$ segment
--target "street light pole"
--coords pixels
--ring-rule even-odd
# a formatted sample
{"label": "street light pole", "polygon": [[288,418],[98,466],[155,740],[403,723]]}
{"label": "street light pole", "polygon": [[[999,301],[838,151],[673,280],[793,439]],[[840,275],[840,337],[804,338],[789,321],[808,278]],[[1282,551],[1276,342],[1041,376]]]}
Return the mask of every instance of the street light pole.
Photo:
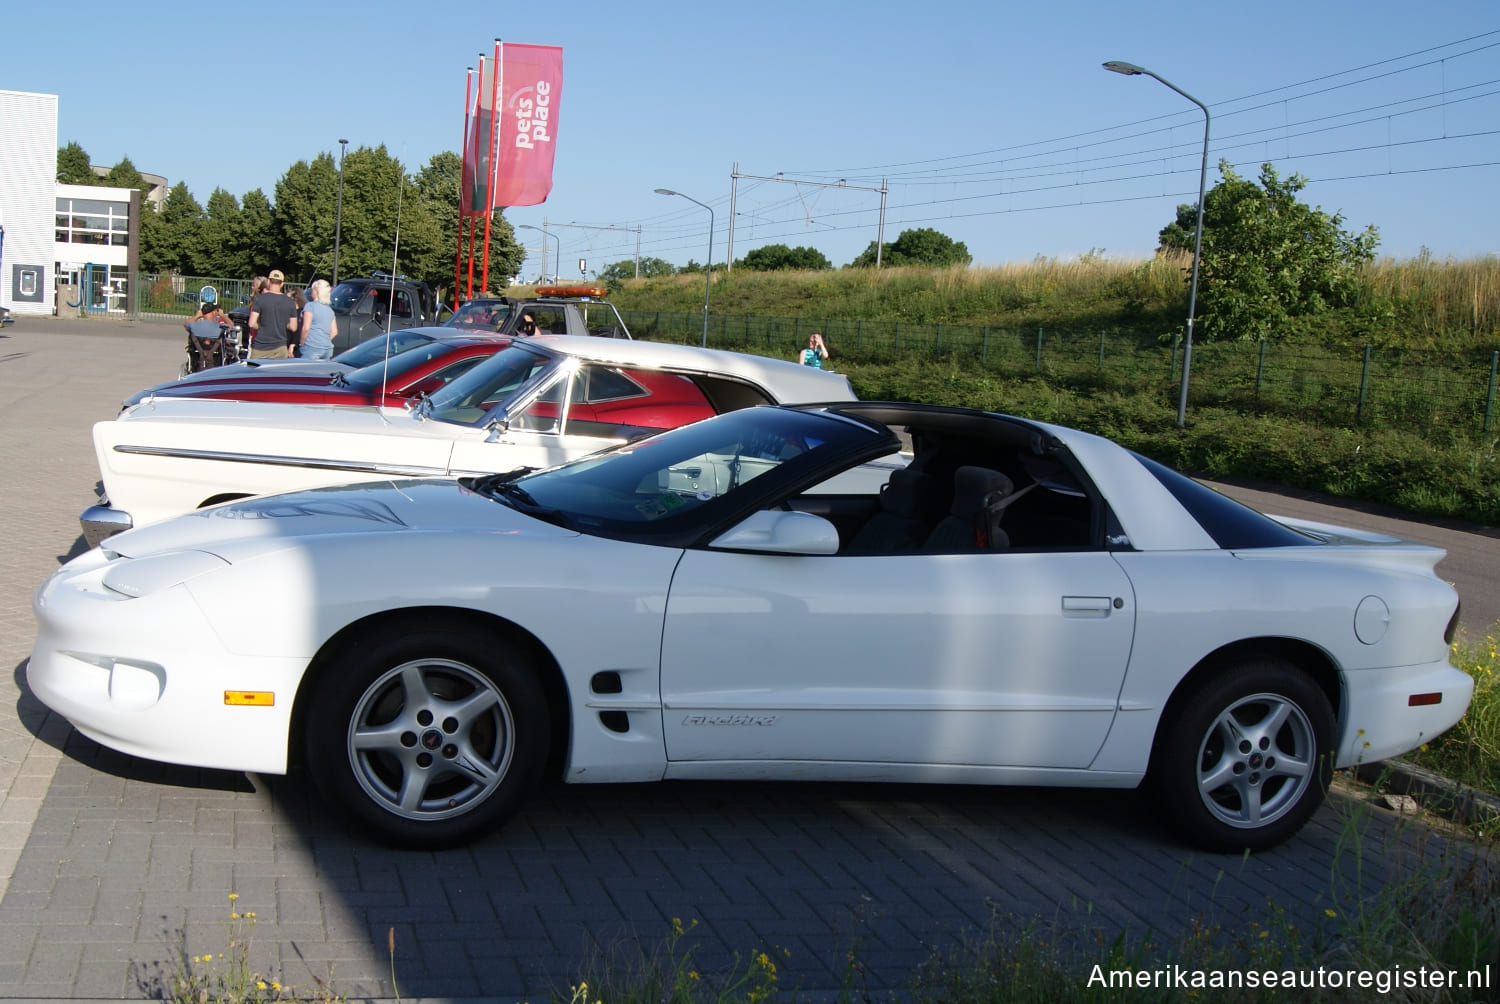
{"label": "street light pole", "polygon": [[1209,141],[1210,115],[1206,106],[1190,94],[1148,69],[1124,61],[1110,61],[1102,64],[1105,69],[1126,75],[1148,75],[1198,106],[1202,111],[1205,119],[1193,262],[1191,272],[1190,297],[1180,388],[1177,427],[1184,428],[1189,382],[1196,298],[1198,286],[1205,202],[1206,173]]}
{"label": "street light pole", "polygon": [[530,225],[518,224],[515,229],[525,229],[538,231],[543,234],[543,247],[541,281],[547,282],[547,251],[546,238],[550,236],[557,245],[557,254],[560,259],[560,243],[555,235],[541,227]]}
{"label": "street light pole", "polygon": [[714,212],[710,206],[680,192],[663,188],[656,188],[656,194],[682,197],[709,211],[710,221],[708,251],[705,267],[706,278],[703,311],[703,321],[701,345],[706,348],[709,322],[709,296],[711,288],[711,277],[713,237],[714,229]]}
{"label": "street light pole", "polygon": [[338,286],[338,271],[341,236],[341,218],[344,158],[348,140],[339,138],[341,149],[339,163],[339,176],[336,206],[335,239],[332,270],[332,286]]}

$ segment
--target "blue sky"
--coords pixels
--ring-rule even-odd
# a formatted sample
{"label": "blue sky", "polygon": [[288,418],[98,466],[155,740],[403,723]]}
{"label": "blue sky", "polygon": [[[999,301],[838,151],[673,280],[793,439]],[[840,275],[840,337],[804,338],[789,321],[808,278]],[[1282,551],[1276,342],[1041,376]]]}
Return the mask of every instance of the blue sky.
{"label": "blue sky", "polygon": [[1204,115],[1155,79],[1106,73],[1100,63],[1119,59],[1145,66],[1208,105],[1212,116],[1209,186],[1221,156],[1252,178],[1263,160],[1310,179],[1303,200],[1345,215],[1347,228],[1379,227],[1382,255],[1468,258],[1500,250],[1500,6],[1492,0],[1220,3],[1016,2],[681,3],[514,5],[335,0],[248,16],[244,7],[165,1],[130,9],[87,0],[69,5],[67,25],[37,4],[9,12],[0,88],[59,94],[59,145],[77,140],[100,165],[128,155],[139,169],[185,183],[202,203],[216,186],[239,196],[256,187],[273,196],[276,181],[295,160],[381,143],[412,170],[461,142],[466,71],[495,39],[563,46],[564,72],[554,190],[545,204],[508,210],[511,222],[546,227],[560,244],[564,275],[628,258],[639,251],[679,264],[708,254],[708,213],[653,189],[674,188],[715,209],[714,260],[724,260],[733,173],[828,184],[845,178],[845,190],[742,178],[736,187],[734,256],[766,243],[812,246],[844,265],[876,236],[880,185],[888,185],[885,240],[910,227],[933,227],[964,243],[981,266],[1102,251],[1110,257],[1144,258],[1179,204],[1196,198]]}

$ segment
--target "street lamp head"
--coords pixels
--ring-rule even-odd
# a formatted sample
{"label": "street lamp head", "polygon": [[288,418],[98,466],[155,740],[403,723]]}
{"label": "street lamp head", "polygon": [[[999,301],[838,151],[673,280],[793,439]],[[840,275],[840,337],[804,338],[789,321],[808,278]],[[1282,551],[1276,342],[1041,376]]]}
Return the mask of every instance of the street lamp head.
{"label": "street lamp head", "polygon": [[1126,75],[1140,75],[1146,73],[1145,69],[1129,62],[1119,61],[1108,61],[1102,64],[1103,68],[1110,71]]}
{"label": "street lamp head", "polygon": [[676,191],[664,188],[656,188],[654,193],[665,195],[680,195]]}
{"label": "street lamp head", "polygon": [[349,141],[346,139],[342,138],[337,141],[342,145],[346,145]]}

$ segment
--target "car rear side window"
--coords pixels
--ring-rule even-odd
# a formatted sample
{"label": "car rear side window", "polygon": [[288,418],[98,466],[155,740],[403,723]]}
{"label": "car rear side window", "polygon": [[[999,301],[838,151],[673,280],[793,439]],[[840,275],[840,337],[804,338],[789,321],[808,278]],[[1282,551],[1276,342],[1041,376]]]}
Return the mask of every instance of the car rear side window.
{"label": "car rear side window", "polygon": [[1315,538],[1298,532],[1163,465],[1137,454],[1132,454],[1173,496],[1212,538],[1221,549],[1243,549],[1288,546],[1307,546],[1318,542]]}

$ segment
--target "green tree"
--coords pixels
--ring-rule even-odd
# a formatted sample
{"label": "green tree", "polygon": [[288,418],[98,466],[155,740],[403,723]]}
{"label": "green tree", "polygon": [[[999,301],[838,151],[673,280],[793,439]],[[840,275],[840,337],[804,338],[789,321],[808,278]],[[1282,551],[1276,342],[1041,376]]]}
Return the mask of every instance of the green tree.
{"label": "green tree", "polygon": [[278,238],[273,207],[265,194],[258,188],[246,193],[241,200],[240,220],[241,224],[241,238],[248,263],[238,275],[247,278],[254,274],[264,275],[283,258]]}
{"label": "green tree", "polygon": [[[325,152],[316,156],[311,162],[300,160],[293,164],[277,183],[275,191],[275,216],[279,256],[269,267],[280,268],[292,283],[305,283],[320,275],[331,275],[338,177],[338,171],[332,155]],[[352,215],[362,217],[365,211],[361,198],[351,199],[350,187],[346,187],[344,198],[344,222],[340,269],[342,274],[367,274],[368,266],[359,271],[350,267],[350,235],[355,228],[349,226],[351,202],[361,203]],[[360,150],[346,158],[346,185],[353,162],[369,159],[367,150]],[[388,259],[383,268],[392,267]]]}
{"label": "green tree", "polygon": [[89,156],[77,142],[71,142],[58,150],[56,182],[67,184],[94,185],[101,183],[99,179],[91,169]]}
{"label": "green tree", "polygon": [[[453,280],[457,251],[460,189],[462,161],[458,154],[446,151],[433,156],[412,180],[413,189],[422,200],[439,233],[437,244],[430,258],[414,264],[415,272],[434,285],[443,286]],[[495,209],[490,224],[489,281],[491,291],[502,290],[517,273],[525,256],[525,250],[518,245],[512,225],[505,218],[502,209]],[[482,269],[483,220],[476,227],[476,282]]]}
{"label": "green tree", "polygon": [[170,269],[194,277],[207,275],[206,218],[202,207],[183,182],[178,182],[169,191],[164,203],[161,215],[170,248],[174,249]]}
{"label": "green tree", "polygon": [[[612,264],[597,272],[595,277],[611,285],[637,276],[637,261],[633,259],[625,259]],[[640,259],[638,265],[640,278],[650,278],[674,275],[678,269],[663,258],[647,256]]]}
{"label": "green tree", "polygon": [[825,270],[833,268],[831,262],[819,251],[810,247],[790,247],[784,244],[770,244],[751,250],[736,264],[753,271],[804,270]]}
{"label": "green tree", "polygon": [[[956,265],[967,265],[973,260],[964,243],[955,241],[935,229],[921,228],[902,231],[895,242],[884,245],[881,254],[881,264],[887,266],[918,266],[941,267]],[[874,241],[850,263],[850,267],[873,267],[876,262],[876,246]]]}
{"label": "green tree", "polygon": [[206,220],[203,237],[204,274],[213,277],[238,278],[250,274],[252,260],[245,241],[244,225],[239,202],[233,195],[221,188],[215,188],[206,203]]}
{"label": "green tree", "polygon": [[139,263],[143,271],[153,273],[169,272],[175,268],[179,257],[178,249],[173,246],[169,229],[161,216],[150,203],[143,203],[139,220],[139,234],[140,238]]}
{"label": "green tree", "polygon": [[[406,175],[403,166],[381,146],[350,151],[344,158],[339,270],[341,278],[394,270],[414,278],[439,282],[451,272],[455,247],[449,246],[432,206]],[[339,171],[331,154],[323,153],[313,160],[296,162],[276,185],[274,214],[279,260],[270,265],[286,271],[288,278],[299,282],[331,274]]]}
{"label": "green tree", "polygon": [[[1290,317],[1310,315],[1350,303],[1361,288],[1361,267],[1372,259],[1380,237],[1371,225],[1358,235],[1342,230],[1343,214],[1329,214],[1299,202],[1296,195],[1307,185],[1304,176],[1294,174],[1282,180],[1271,163],[1262,164],[1258,184],[1240,177],[1225,160],[1218,164],[1222,179],[1205,197],[1196,328],[1207,338],[1272,336]],[[1195,239],[1197,204],[1178,206],[1176,219],[1159,233],[1162,248],[1192,254]]]}
{"label": "green tree", "polygon": [[96,183],[108,187],[135,188],[141,191],[143,198],[148,193],[151,186],[144,179],[127,156],[111,168],[107,174]]}

